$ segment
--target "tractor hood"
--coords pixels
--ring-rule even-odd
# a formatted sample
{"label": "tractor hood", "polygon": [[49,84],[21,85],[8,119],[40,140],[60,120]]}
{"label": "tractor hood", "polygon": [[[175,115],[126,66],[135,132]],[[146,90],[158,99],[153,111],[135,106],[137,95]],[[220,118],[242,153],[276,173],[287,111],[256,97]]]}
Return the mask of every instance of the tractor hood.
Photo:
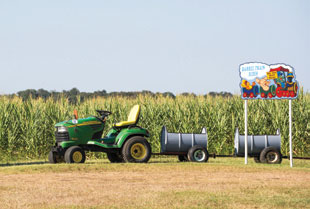
{"label": "tractor hood", "polygon": [[102,135],[103,127],[104,129],[104,124],[95,117],[91,117],[85,118],[81,118],[75,121],[74,122],[75,119],[60,122],[55,125],[56,129],[55,133],[56,141],[63,148],[81,144],[86,144],[88,140],[95,139],[100,139]]}
{"label": "tractor hood", "polygon": [[89,125],[102,124],[99,120],[94,117],[90,117],[86,118],[83,118],[77,119],[77,123],[75,124],[74,125],[73,120],[69,120],[60,122],[54,125],[57,127],[62,126],[67,127],[71,127],[82,126]]}

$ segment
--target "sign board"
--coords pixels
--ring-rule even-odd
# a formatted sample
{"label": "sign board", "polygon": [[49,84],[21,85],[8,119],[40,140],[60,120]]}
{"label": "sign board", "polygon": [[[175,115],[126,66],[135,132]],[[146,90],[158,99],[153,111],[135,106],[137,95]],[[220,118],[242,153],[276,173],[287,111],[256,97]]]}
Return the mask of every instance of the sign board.
{"label": "sign board", "polygon": [[[239,66],[239,73],[241,80],[240,84],[241,92],[241,97],[245,102],[245,106],[244,110],[245,114],[245,139],[249,138],[248,137],[247,124],[247,99],[289,99],[289,126],[290,162],[290,166],[293,167],[293,158],[292,135],[292,99],[297,99],[299,92],[299,86],[296,77],[294,69],[290,66],[285,64],[278,64],[268,65],[264,63],[257,63],[254,62],[250,63],[245,63]],[[244,140],[245,154],[245,164],[249,163],[248,162],[248,140]]]}
{"label": "sign board", "polygon": [[242,99],[297,99],[299,91],[299,87],[298,83],[296,79],[295,70],[291,66],[284,64],[275,64],[269,65],[262,63],[245,63],[240,65],[239,72],[241,80],[240,84],[241,94]]}
{"label": "sign board", "polygon": [[277,79],[278,77],[278,75],[276,71],[272,71],[274,72],[267,72],[267,78],[268,80]]}

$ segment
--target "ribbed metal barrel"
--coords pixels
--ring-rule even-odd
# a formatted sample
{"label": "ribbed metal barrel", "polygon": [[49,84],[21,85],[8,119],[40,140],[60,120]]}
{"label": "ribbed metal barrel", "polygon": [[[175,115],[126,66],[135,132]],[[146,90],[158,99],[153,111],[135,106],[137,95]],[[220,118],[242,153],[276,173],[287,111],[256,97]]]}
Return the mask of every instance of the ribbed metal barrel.
{"label": "ribbed metal barrel", "polygon": [[161,132],[161,153],[174,152],[185,152],[187,153],[190,148],[196,145],[200,145],[206,148],[207,148],[207,144],[208,138],[206,128],[203,128],[201,133],[200,134],[188,133],[168,133],[166,128],[164,125]]}
{"label": "ribbed metal barrel", "polygon": [[[280,152],[281,150],[281,135],[279,129],[278,129],[276,135],[248,135],[248,155],[251,156],[259,156],[262,150],[267,147],[273,147]],[[235,134],[235,155],[240,156],[244,156],[245,146],[245,136],[243,135],[239,135],[239,131],[237,127]]]}

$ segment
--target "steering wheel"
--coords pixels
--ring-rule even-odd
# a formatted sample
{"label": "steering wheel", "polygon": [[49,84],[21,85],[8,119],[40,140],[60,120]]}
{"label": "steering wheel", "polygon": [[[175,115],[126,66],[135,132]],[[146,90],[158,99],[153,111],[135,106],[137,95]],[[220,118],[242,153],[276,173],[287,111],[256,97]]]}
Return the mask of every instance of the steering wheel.
{"label": "steering wheel", "polygon": [[110,115],[111,114],[113,113],[109,111],[100,110],[96,110],[96,112],[102,117],[93,116],[103,123],[105,123],[105,121],[106,117]]}
{"label": "steering wheel", "polygon": [[112,112],[103,110],[96,110],[97,113],[101,116],[110,116],[108,115],[112,114]]}

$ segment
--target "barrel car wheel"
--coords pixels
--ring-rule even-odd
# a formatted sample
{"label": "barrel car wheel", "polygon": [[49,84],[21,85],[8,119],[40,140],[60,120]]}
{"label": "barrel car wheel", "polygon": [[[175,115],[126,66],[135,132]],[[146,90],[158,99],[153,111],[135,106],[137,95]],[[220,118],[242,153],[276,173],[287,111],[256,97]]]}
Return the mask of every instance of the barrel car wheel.
{"label": "barrel car wheel", "polygon": [[207,162],[209,158],[209,154],[206,148],[198,145],[191,147],[188,152],[188,159],[192,162]]}
{"label": "barrel car wheel", "polygon": [[273,147],[268,147],[264,149],[263,150],[260,154],[260,161],[261,163],[274,164],[280,164],[282,161],[282,156],[280,152]]}

